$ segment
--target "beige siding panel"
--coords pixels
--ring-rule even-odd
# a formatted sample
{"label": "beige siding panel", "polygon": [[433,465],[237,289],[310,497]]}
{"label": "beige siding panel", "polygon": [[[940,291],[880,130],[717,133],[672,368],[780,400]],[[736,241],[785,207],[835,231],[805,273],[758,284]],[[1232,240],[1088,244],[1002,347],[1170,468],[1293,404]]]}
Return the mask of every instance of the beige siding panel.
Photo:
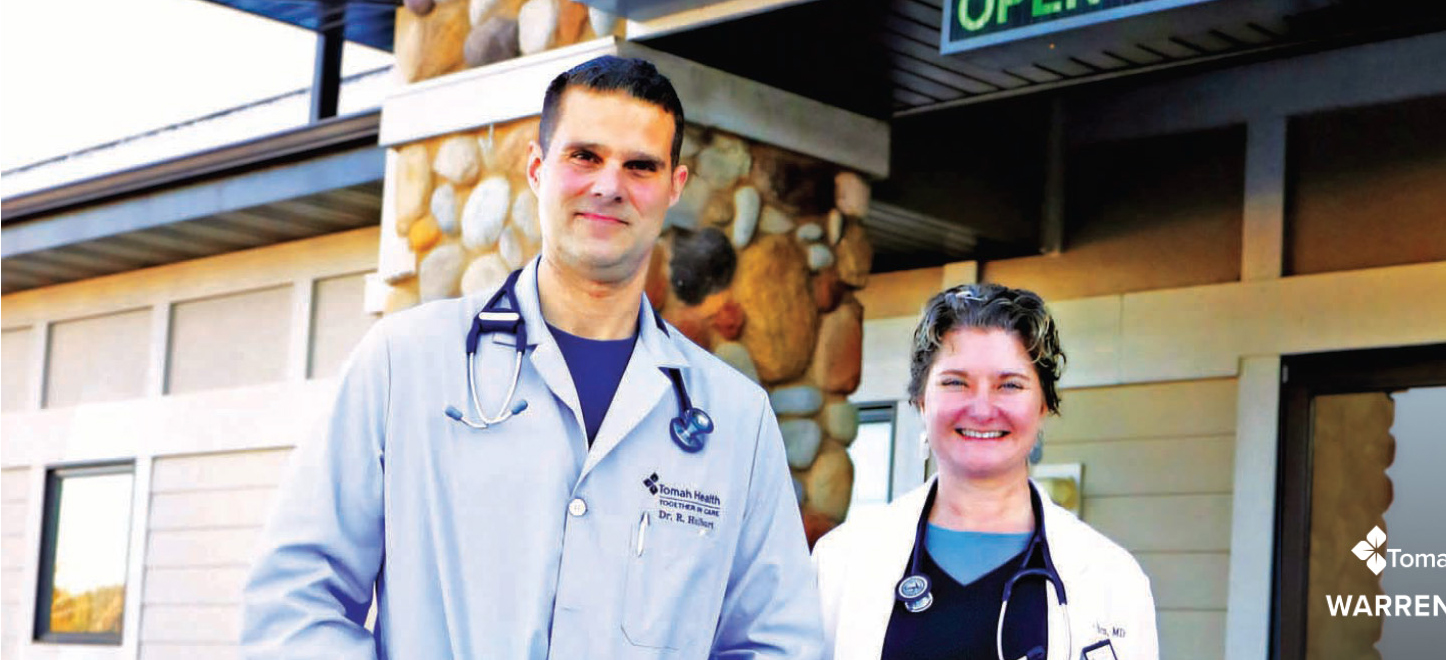
{"label": "beige siding panel", "polygon": [[290,285],[179,303],[174,306],[168,378],[168,393],[178,393],[242,386],[281,380],[285,377],[292,306]]}
{"label": "beige siding panel", "polygon": [[[867,286],[855,292],[855,297],[863,306],[865,320],[898,317],[905,317],[916,323],[925,302],[943,288],[944,269],[940,266],[903,271],[871,274]],[[908,350],[906,345],[900,350]]]}
{"label": "beige siding panel", "polygon": [[194,660],[201,658],[208,660],[231,660],[241,658],[240,649],[233,644],[220,643],[214,644],[180,644],[148,642],[141,645],[140,660]]}
{"label": "beige siding panel", "polygon": [[0,506],[0,528],[5,536],[24,535],[28,508],[24,501],[6,503]]}
{"label": "beige siding panel", "polygon": [[366,312],[364,306],[365,274],[355,274],[319,280],[315,283],[312,332],[309,360],[309,377],[318,378],[338,375],[343,364],[365,333],[377,318]]}
{"label": "beige siding panel", "polygon": [[1196,494],[1228,494],[1232,492],[1234,436],[1215,436],[1196,438],[1149,439],[1088,442],[1051,443],[1046,435],[1043,463],[1081,463],[1083,467],[1083,487],[1085,497],[1133,495]]}
{"label": "beige siding panel", "polygon": [[153,493],[184,491],[229,489],[241,487],[273,487],[279,484],[285,473],[290,449],[253,451],[169,457],[155,459],[151,487]]}
{"label": "beige siding panel", "polygon": [[1062,393],[1062,415],[1046,422],[1046,441],[1063,442],[1089,440],[1234,435],[1236,414],[1236,387],[1234,379],[1213,379],[1100,388],[1068,390]]}
{"label": "beige siding panel", "polygon": [[859,402],[904,400],[907,396],[907,388],[909,377],[909,346],[916,319],[907,317],[894,318],[865,321],[864,328],[860,387],[850,396],[850,401]]}
{"label": "beige siding panel", "polygon": [[24,562],[26,553],[26,539],[23,534],[15,535],[6,533],[0,540],[0,565],[8,568],[22,566]]}
{"label": "beige siding panel", "polygon": [[7,606],[13,605],[25,600],[24,569],[20,567],[6,567],[0,574],[0,579],[3,579],[3,587],[0,587],[0,602]]}
{"label": "beige siding panel", "polygon": [[1067,367],[1059,385],[1068,388],[1117,383],[1119,379],[1122,298],[1117,296],[1104,297],[1048,303],[1048,307],[1058,326],[1061,342],[1067,356]]}
{"label": "beige siding panel", "polygon": [[160,493],[152,496],[150,515],[150,530],[161,530],[205,528],[230,528],[255,527],[264,524],[270,510],[274,488],[246,488],[233,490]]}
{"label": "beige siding panel", "polygon": [[1446,261],[1337,273],[1299,276],[1270,281],[1135,294],[1124,296],[1122,344],[1131,348],[1121,355],[1121,378],[1132,382],[1237,375],[1241,356],[1287,354],[1442,342],[1446,319],[1446,304],[1437,303],[1446,287]]}
{"label": "beige siding panel", "polygon": [[1221,552],[1197,553],[1175,553],[1141,552],[1134,555],[1144,571],[1149,576],[1157,609],[1214,609],[1223,610],[1227,607],[1229,554]]}
{"label": "beige siding panel", "polygon": [[1231,512],[1231,495],[1174,495],[1168,496],[1110,497],[1085,498],[1083,519],[1096,529],[1130,551],[1213,551],[1228,552],[1230,548]]}
{"label": "beige siding panel", "polygon": [[50,347],[47,363],[45,405],[52,408],[88,403],[135,398],[144,396],[149,357],[151,312],[148,308],[56,323],[51,326]]}
{"label": "beige siding panel", "polygon": [[29,406],[33,375],[32,362],[34,343],[34,332],[32,328],[24,328],[7,329],[0,333],[0,389],[0,410],[8,411],[25,409]]}
{"label": "beige siding panel", "polygon": [[241,591],[248,573],[248,568],[169,569],[153,568],[146,571],[144,602],[147,606],[154,604],[204,604],[219,605],[240,603]]}
{"label": "beige siding panel", "polygon": [[292,283],[298,279],[330,276],[375,268],[380,227],[374,226],[274,245],[13,293],[3,297],[5,321],[13,327],[56,318],[74,318],[150,306],[166,301],[193,300],[236,291],[253,290]]}
{"label": "beige siding panel", "polygon": [[13,468],[0,471],[0,502],[9,503],[24,503],[28,498],[30,486],[29,468]]}
{"label": "beige siding panel", "polygon": [[142,644],[153,642],[210,643],[233,643],[239,638],[241,613],[239,605],[160,605],[148,605],[142,617],[140,637]]}
{"label": "beige siding panel", "polygon": [[3,654],[6,658],[17,657],[15,650],[20,640],[29,636],[22,629],[25,618],[24,613],[20,608],[12,607],[0,608],[0,632],[0,649],[4,649]]}
{"label": "beige siding panel", "polygon": [[1224,656],[1225,624],[1225,611],[1162,611],[1157,613],[1157,625],[1160,642],[1160,658],[1172,660],[1221,660]]}
{"label": "beige siding panel", "polygon": [[7,468],[63,461],[100,461],[144,454],[159,456],[260,450],[293,446],[313,438],[335,401],[338,379],[284,381],[270,384],[86,406],[56,410],[0,414],[0,458]]}
{"label": "beige siding panel", "polygon": [[260,539],[261,527],[247,527],[228,529],[180,530],[151,530],[146,557],[146,565],[153,568],[208,567],[245,567],[250,565],[257,553],[257,545]]}

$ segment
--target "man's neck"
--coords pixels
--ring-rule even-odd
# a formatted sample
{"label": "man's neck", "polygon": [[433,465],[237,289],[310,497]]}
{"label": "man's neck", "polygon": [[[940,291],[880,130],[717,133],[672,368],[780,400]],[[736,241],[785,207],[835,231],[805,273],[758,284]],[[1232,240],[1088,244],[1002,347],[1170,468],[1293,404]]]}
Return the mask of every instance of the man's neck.
{"label": "man's neck", "polygon": [[555,328],[579,337],[600,340],[624,339],[633,336],[637,329],[639,309],[646,273],[643,269],[627,279],[617,282],[598,282],[553,264],[544,256],[538,266],[538,286],[541,309],[545,320]]}

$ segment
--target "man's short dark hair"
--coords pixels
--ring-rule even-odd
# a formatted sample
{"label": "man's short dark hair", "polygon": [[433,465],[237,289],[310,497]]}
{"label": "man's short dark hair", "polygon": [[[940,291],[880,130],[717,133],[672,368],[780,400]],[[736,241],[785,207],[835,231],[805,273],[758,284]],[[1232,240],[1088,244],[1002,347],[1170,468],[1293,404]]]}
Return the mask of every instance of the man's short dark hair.
{"label": "man's short dark hair", "polygon": [[562,96],[570,88],[580,88],[596,92],[622,92],[634,98],[662,108],[674,118],[674,131],[671,149],[671,167],[677,168],[680,157],[684,128],[684,113],[682,105],[670,81],[649,62],[641,59],[604,55],[580,64],[554,78],[546,90],[539,130],[539,140],[544,153],[548,150],[561,109]]}

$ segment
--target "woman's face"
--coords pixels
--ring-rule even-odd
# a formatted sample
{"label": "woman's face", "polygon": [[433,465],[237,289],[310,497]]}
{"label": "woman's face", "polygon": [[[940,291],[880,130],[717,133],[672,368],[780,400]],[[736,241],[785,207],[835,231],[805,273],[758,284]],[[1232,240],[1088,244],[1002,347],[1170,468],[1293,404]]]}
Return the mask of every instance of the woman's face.
{"label": "woman's face", "polygon": [[936,355],[923,391],[920,408],[930,443],[941,471],[962,479],[992,479],[1017,475],[1021,480],[1027,476],[1027,458],[1047,410],[1041,385],[1029,356],[1020,340],[1013,333],[1000,329],[962,328],[949,332]]}

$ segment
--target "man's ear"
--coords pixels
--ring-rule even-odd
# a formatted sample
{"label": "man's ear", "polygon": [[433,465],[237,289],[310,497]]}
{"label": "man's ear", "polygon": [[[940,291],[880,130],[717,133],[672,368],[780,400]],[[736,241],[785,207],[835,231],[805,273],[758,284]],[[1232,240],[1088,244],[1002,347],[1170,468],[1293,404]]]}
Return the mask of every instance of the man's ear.
{"label": "man's ear", "polygon": [[676,204],[680,197],[689,176],[689,171],[686,165],[680,165],[673,169],[672,176],[672,185],[670,193],[670,197],[669,206]]}
{"label": "man's ear", "polygon": [[531,188],[535,195],[540,195],[539,191],[540,181],[539,176],[544,154],[542,148],[538,142],[533,141],[529,143],[529,155],[526,168],[526,177]]}

